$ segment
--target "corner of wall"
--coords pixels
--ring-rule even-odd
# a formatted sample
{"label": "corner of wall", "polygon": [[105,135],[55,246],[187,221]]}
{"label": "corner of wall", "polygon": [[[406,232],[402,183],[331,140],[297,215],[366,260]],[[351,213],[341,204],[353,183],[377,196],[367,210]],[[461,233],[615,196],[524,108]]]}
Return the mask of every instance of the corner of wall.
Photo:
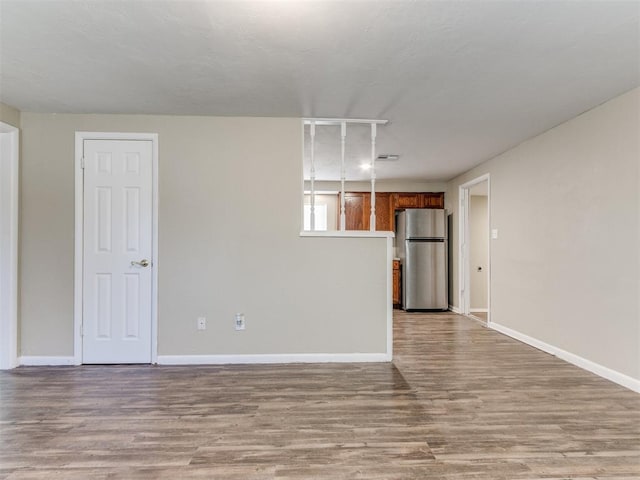
{"label": "corner of wall", "polygon": [[16,108],[6,104],[0,102],[0,121],[11,125],[15,127],[20,128],[21,120],[21,112]]}

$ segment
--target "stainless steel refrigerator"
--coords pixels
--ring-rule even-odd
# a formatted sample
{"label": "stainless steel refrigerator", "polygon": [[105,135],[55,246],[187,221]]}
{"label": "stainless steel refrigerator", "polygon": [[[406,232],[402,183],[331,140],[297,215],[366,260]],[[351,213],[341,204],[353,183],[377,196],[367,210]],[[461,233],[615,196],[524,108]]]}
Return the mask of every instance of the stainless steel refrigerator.
{"label": "stainless steel refrigerator", "polygon": [[448,310],[448,261],[447,220],[446,209],[408,209],[399,213],[397,218],[396,241],[397,253],[402,265],[402,290],[403,308],[408,311],[413,310]]}

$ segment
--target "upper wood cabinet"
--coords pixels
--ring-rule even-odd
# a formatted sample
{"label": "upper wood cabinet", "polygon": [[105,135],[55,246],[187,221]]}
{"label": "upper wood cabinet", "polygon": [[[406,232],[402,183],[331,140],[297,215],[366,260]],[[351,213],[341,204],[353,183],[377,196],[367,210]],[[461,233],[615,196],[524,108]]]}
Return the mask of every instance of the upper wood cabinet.
{"label": "upper wood cabinet", "polygon": [[423,208],[422,193],[394,193],[395,203],[394,207],[398,209],[411,208]]}
{"label": "upper wood cabinet", "polygon": [[396,210],[400,210],[408,208],[444,208],[444,192],[426,192],[422,193],[402,192],[392,194],[394,197],[394,207]]}
{"label": "upper wood cabinet", "polygon": [[[414,193],[410,192],[381,192],[376,194],[376,231],[395,231],[395,212],[409,208],[444,208],[444,192],[436,192]],[[345,230],[370,230],[370,218],[371,196],[369,192],[345,192]],[[338,219],[340,207],[338,201]]]}
{"label": "upper wood cabinet", "polygon": [[426,208],[443,209],[444,207],[444,192],[432,192],[434,193],[428,192],[430,193],[422,193],[422,208]]}

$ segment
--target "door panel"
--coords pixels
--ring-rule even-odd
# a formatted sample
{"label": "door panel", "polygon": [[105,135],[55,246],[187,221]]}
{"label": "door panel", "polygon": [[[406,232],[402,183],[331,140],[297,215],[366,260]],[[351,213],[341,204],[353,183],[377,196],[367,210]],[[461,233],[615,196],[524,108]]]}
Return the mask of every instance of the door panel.
{"label": "door panel", "polygon": [[151,363],[151,341],[152,265],[144,266],[132,263],[152,259],[152,141],[101,140],[84,140],[84,182],[83,323],[83,363]]}
{"label": "door panel", "polygon": [[345,195],[345,230],[369,230],[369,221],[370,201],[366,193],[353,193],[347,192]]}
{"label": "door panel", "polygon": [[391,199],[391,194],[387,193],[375,193],[376,211],[376,231],[394,231],[393,220],[394,217]]}
{"label": "door panel", "polygon": [[395,193],[395,208],[421,208],[421,194],[417,193]]}
{"label": "door panel", "polygon": [[441,192],[437,193],[423,193],[423,208],[429,208],[444,209],[445,205],[444,204],[444,193]]}

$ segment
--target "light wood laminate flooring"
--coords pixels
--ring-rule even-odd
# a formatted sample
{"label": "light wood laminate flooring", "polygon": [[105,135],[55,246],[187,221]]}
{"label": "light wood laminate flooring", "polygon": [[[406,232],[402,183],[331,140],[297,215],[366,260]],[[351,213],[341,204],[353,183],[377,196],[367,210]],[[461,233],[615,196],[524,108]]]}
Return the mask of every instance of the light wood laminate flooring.
{"label": "light wood laminate flooring", "polygon": [[395,311],[394,364],[310,364],[177,367],[135,366],[30,367],[0,372],[0,479],[209,479],[232,480],[281,479],[629,479],[640,479],[640,395],[486,328],[476,321],[453,314],[410,314]]}
{"label": "light wood laminate flooring", "polygon": [[488,319],[488,313],[486,312],[472,312],[471,315],[476,318],[486,323]]}

